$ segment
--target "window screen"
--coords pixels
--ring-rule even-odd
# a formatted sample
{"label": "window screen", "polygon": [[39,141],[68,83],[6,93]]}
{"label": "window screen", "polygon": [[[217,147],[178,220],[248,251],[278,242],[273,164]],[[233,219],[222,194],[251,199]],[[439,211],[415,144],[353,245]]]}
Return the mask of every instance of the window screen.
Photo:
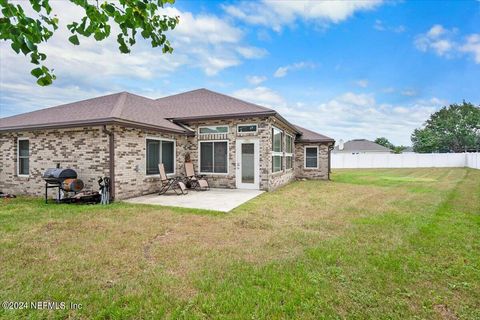
{"label": "window screen", "polygon": [[305,167],[308,168],[317,168],[318,166],[318,149],[315,147],[306,147],[305,150]]}
{"label": "window screen", "polygon": [[21,175],[29,175],[29,140],[18,140],[18,173]]}
{"label": "window screen", "polygon": [[216,141],[214,142],[200,142],[200,171],[206,173],[228,173],[228,145],[226,141]]}
{"label": "window screen", "polygon": [[175,161],[175,150],[173,141],[155,140],[151,139],[147,139],[146,154],[147,158],[146,173],[149,174],[159,174],[158,164],[162,163],[164,164],[165,172],[168,174],[174,173]]}

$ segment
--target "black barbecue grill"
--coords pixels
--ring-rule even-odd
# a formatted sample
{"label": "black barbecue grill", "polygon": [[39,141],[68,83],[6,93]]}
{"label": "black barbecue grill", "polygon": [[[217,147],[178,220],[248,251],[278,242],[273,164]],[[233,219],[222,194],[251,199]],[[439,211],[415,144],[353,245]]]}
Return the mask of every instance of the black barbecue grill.
{"label": "black barbecue grill", "polygon": [[58,164],[56,168],[50,168],[46,170],[42,177],[45,182],[45,202],[48,203],[48,189],[53,188],[57,188],[58,190],[57,202],[60,202],[62,199],[62,191],[67,193],[72,192],[76,194],[82,190],[84,186],[83,181],[77,178],[77,174],[75,170],[66,168],[60,168]]}

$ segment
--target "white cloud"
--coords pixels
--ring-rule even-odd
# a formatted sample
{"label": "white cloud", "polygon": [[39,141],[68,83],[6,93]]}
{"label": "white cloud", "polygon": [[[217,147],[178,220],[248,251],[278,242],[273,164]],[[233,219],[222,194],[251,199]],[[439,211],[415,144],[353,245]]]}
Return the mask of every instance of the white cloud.
{"label": "white cloud", "polygon": [[316,67],[316,65],[312,63],[308,62],[305,62],[301,61],[303,62],[298,62],[293,64],[280,67],[275,71],[274,76],[274,77],[279,78],[284,77],[291,71],[298,70],[306,68],[312,68]]}
{"label": "white cloud", "polygon": [[[138,35],[136,44],[130,54],[120,54],[115,36],[119,31],[113,28],[110,37],[99,43],[92,38],[80,37],[80,46],[74,46],[67,40],[71,34],[66,27],[68,23],[79,20],[82,16],[77,7],[68,1],[51,1],[54,13],[61,13],[59,28],[48,42],[40,45],[40,49],[47,54],[46,66],[54,69],[58,79],[48,88],[39,88],[30,72],[34,67],[25,56],[15,54],[7,42],[0,42],[0,85],[2,92],[0,96],[0,116],[27,111],[38,108],[108,93],[123,90],[127,87],[129,91],[144,92],[148,88],[136,88],[136,84],[146,80],[156,84],[161,83],[181,68],[199,69],[209,76],[214,75],[225,69],[240,65],[246,59],[255,59],[267,55],[266,50],[250,46],[246,42],[243,31],[228,20],[209,14],[194,14],[169,7],[162,9],[165,14],[172,16],[180,16],[180,24],[167,34],[174,48],[174,54],[162,54],[160,49],[151,47],[150,43]],[[11,110],[12,99],[17,100],[17,110]],[[17,97],[36,96],[34,100],[15,98]],[[50,93],[56,97],[51,97],[43,92]],[[35,14],[31,8],[28,14]]]}
{"label": "white cloud", "polygon": [[415,90],[411,89],[407,89],[402,91],[401,90],[401,95],[405,96],[412,97],[417,95],[417,92]]}
{"label": "white cloud", "polygon": [[377,19],[374,24],[373,28],[377,30],[378,31],[389,31],[397,33],[402,33],[406,30],[405,26],[401,25],[400,25],[393,27],[385,25],[382,20]]}
{"label": "white cloud", "polygon": [[423,52],[429,51],[430,50],[434,51],[437,55],[442,56],[450,57],[452,52],[455,48],[456,45],[453,39],[456,32],[456,29],[448,30],[442,26],[437,24],[431,27],[426,33],[417,35],[414,42],[417,49]]}
{"label": "white cloud", "polygon": [[466,42],[460,49],[460,51],[473,54],[475,62],[480,65],[480,34],[473,34],[468,36]]}
{"label": "white cloud", "polygon": [[418,100],[406,105],[395,105],[377,102],[373,93],[365,94],[359,94],[347,92],[319,103],[298,101],[289,104],[278,92],[266,87],[258,87],[254,89],[242,89],[233,93],[238,98],[274,108],[288,120],[301,126],[334,138],[347,140],[357,138],[375,139],[380,136],[384,136],[390,139],[393,143],[398,144],[411,145],[410,136],[414,129],[420,127],[430,115],[448,102],[437,98],[432,98],[428,100]]}
{"label": "white cloud", "polygon": [[272,90],[266,87],[257,87],[252,89],[248,88],[238,90],[232,93],[233,96],[243,100],[249,101],[263,106],[270,107],[276,109],[279,107],[285,106],[286,104],[285,100],[278,94]]}
{"label": "white cloud", "polygon": [[247,76],[246,78],[249,83],[253,85],[258,85],[267,80],[267,77],[263,76],[259,76],[253,75],[255,76]]}
{"label": "white cloud", "polygon": [[367,79],[360,79],[355,82],[357,86],[358,85],[360,87],[365,88],[367,87],[369,83]]}
{"label": "white cloud", "polygon": [[454,28],[449,30],[438,24],[436,24],[430,28],[427,32],[416,36],[414,43],[417,49],[423,52],[432,51],[439,56],[450,58],[464,54],[469,54],[473,55],[474,61],[475,63],[480,64],[480,34],[472,34],[465,36],[462,40],[458,35],[458,29]]}
{"label": "white cloud", "polygon": [[254,47],[239,47],[236,49],[239,54],[245,58],[250,59],[258,59],[264,57],[268,53],[266,49]]}
{"label": "white cloud", "polygon": [[230,15],[247,23],[257,25],[261,25],[280,32],[284,25],[290,25],[294,23],[298,20],[310,21],[319,24],[338,23],[345,20],[353,15],[358,11],[372,10],[381,5],[382,0],[350,1],[316,1],[314,0],[286,1],[265,0],[261,2],[244,2],[239,4],[223,6],[224,10]]}

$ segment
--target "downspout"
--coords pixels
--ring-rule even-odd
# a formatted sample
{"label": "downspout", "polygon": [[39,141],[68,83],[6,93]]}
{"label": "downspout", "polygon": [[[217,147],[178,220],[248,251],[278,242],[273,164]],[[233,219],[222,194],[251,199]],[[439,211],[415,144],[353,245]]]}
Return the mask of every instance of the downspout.
{"label": "downspout", "polygon": [[114,138],[114,134],[113,130],[107,130],[106,124],[105,126],[104,124],[102,131],[109,136],[109,167],[110,189],[110,201],[113,201],[115,197],[115,157]]}
{"label": "downspout", "polygon": [[328,180],[330,180],[331,166],[331,152],[334,148],[334,145],[332,144],[328,146]]}

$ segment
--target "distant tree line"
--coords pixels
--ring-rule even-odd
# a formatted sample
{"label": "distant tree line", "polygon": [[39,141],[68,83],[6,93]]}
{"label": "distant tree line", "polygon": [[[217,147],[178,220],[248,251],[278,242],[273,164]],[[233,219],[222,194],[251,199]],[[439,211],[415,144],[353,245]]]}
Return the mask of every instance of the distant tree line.
{"label": "distant tree line", "polygon": [[431,115],[422,128],[415,129],[411,137],[414,151],[419,153],[446,152],[476,152],[480,151],[480,107],[464,101],[462,104],[453,104],[444,107]]}
{"label": "distant tree line", "polygon": [[[415,129],[411,136],[413,151],[419,153],[437,153],[460,152],[480,152],[480,107],[464,101],[462,104],[452,104],[444,107],[431,115],[429,119],[425,122],[422,128]],[[395,153],[402,153],[407,147],[401,145],[397,147],[384,137],[378,137],[374,142],[390,149]]]}
{"label": "distant tree line", "polygon": [[407,147],[402,145],[396,146],[387,139],[388,138],[383,137],[379,137],[374,140],[374,142],[378,144],[388,148],[392,150],[394,153],[398,154],[403,152]]}

